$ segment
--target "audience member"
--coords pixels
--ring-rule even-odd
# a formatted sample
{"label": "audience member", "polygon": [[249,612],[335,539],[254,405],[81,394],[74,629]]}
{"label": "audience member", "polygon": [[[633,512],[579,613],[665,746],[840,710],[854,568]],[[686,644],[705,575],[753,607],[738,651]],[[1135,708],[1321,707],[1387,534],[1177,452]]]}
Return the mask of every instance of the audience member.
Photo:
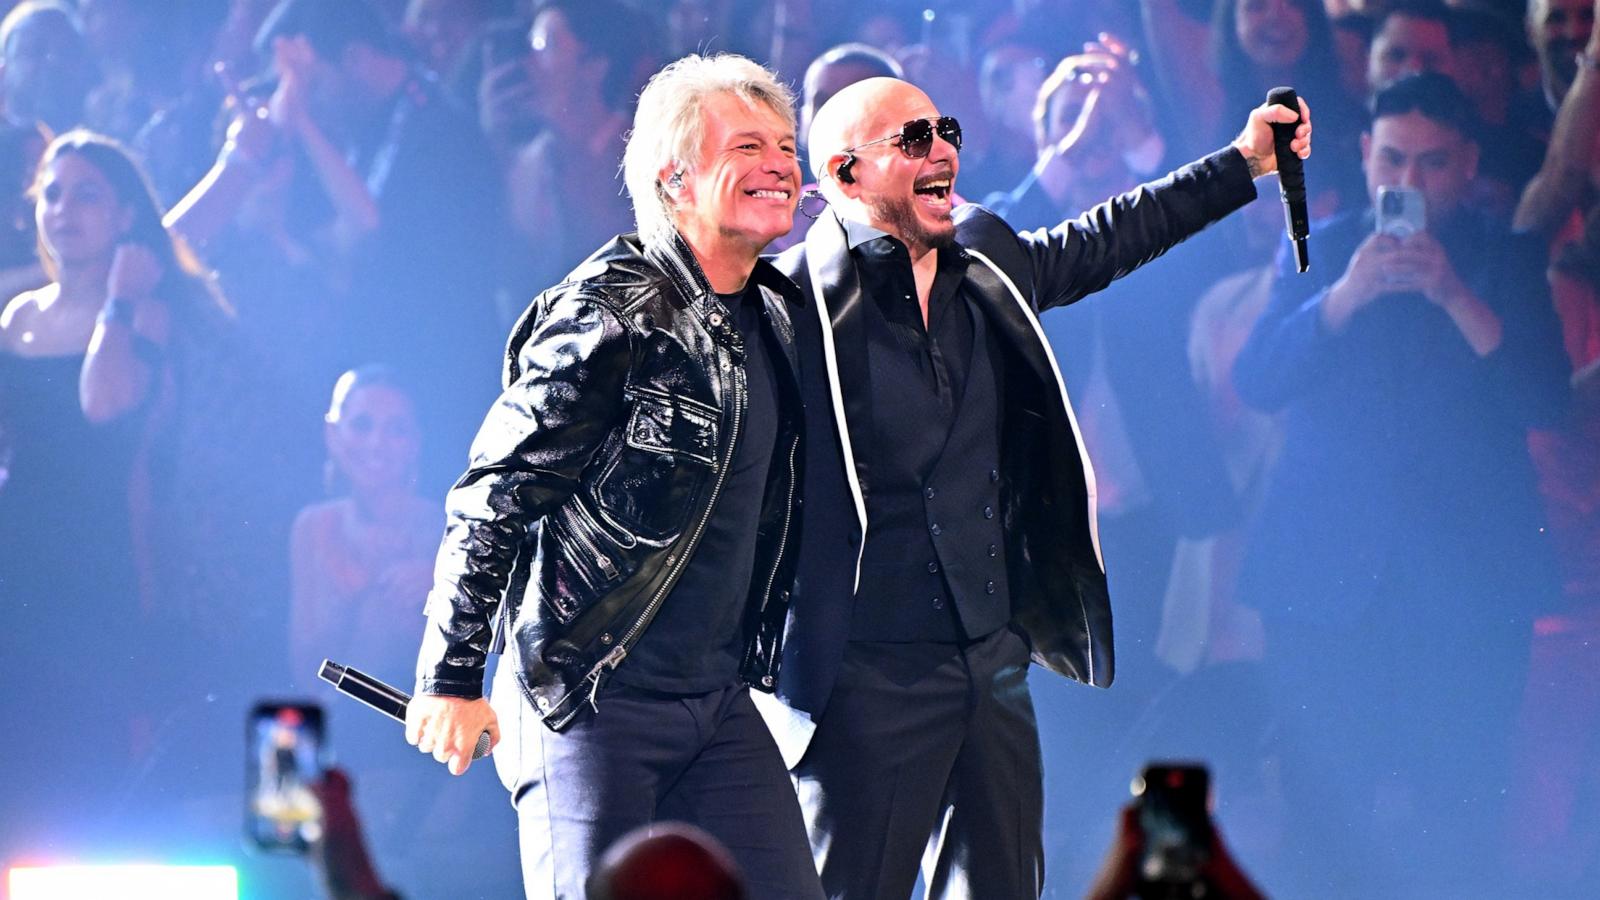
{"label": "audience member", "polygon": [[[1339,59],[1322,0],[1214,0],[1209,21],[1195,15],[1195,4],[1172,0],[1142,0],[1146,39],[1164,102],[1162,111],[1166,134],[1182,157],[1230,138],[1231,111],[1258,105],[1272,88],[1286,84],[1310,91],[1313,86],[1341,85]],[[1359,101],[1327,89],[1317,92],[1316,117],[1320,148],[1315,178],[1338,187],[1341,196],[1359,196],[1356,140],[1359,133]],[[1209,46],[1211,53],[1196,51]]]}
{"label": "audience member", "polygon": [[[1265,618],[1272,683],[1297,762],[1285,773],[1306,822],[1303,834],[1336,869],[1304,890],[1388,890],[1404,872],[1433,889],[1489,877],[1497,806],[1507,783],[1504,750],[1524,669],[1531,618],[1555,599],[1550,549],[1539,511],[1526,446],[1527,428],[1554,420],[1566,400],[1559,332],[1542,273],[1542,252],[1497,230],[1461,202],[1479,156],[1471,105],[1444,75],[1405,77],[1377,95],[1362,157],[1373,204],[1381,187],[1402,186],[1420,190],[1426,209],[1426,229],[1404,238],[1375,230],[1371,211],[1343,215],[1313,236],[1324,264],[1302,275],[1283,262],[1270,305],[1235,362],[1235,381],[1242,398],[1265,411],[1286,410],[1285,444],[1247,553],[1239,590]],[[1371,862],[1355,871],[1343,864],[1352,858]]]}
{"label": "audience member", "polygon": [[472,41],[485,26],[508,4],[499,0],[409,0],[404,11],[403,30],[424,67],[438,78],[450,75],[461,62]]}
{"label": "audience member", "polygon": [[966,190],[972,196],[981,197],[995,190],[1005,190],[1015,185],[1031,170],[1036,159],[1034,141],[1033,112],[1039,89],[1051,72],[1053,56],[1046,50],[1019,37],[989,49],[982,57],[978,73],[978,89],[983,118],[979,128],[989,135],[987,152],[979,155],[968,152],[969,182]]}
{"label": "audience member", "polygon": [[0,47],[3,51],[4,116],[11,127],[44,128],[48,139],[83,122],[85,99],[93,82],[96,62],[90,56],[78,21],[69,7],[49,0],[28,0],[16,6],[0,23]]}
{"label": "audience member", "polygon": [[[318,255],[338,308],[331,315],[341,359],[402,359],[430,389],[415,397],[424,423],[441,431],[441,444],[454,447],[473,427],[466,412],[487,380],[479,375],[483,349],[496,345],[493,314],[494,248],[504,235],[503,205],[487,149],[472,121],[442,100],[432,85],[410,68],[397,36],[365,0],[283,0],[263,25],[257,44],[262,53],[270,52],[278,82],[264,107],[240,106],[233,137],[209,174],[173,211],[174,226],[202,247],[238,221],[260,178],[287,180],[286,236]],[[424,478],[440,484],[455,467],[445,458],[424,458]]]}
{"label": "audience member", "polygon": [[587,891],[589,900],[744,900],[749,896],[742,877],[728,851],[712,836],[701,829],[685,823],[665,822],[640,828],[618,839],[605,853],[590,879]]}
{"label": "audience member", "polygon": [[1371,16],[1358,12],[1346,12],[1330,19],[1339,69],[1340,85],[1347,99],[1361,101],[1370,95],[1370,89],[1367,80],[1368,62],[1375,24]]}
{"label": "audience member", "polygon": [[629,10],[613,0],[545,0],[534,22],[531,35],[533,75],[541,117],[547,125],[540,135],[512,156],[506,178],[511,214],[517,237],[508,320],[525,305],[526,297],[557,281],[613,236],[633,229],[632,209],[618,176],[628,119],[626,107],[638,86],[634,73],[644,52]]}
{"label": "audience member", "polygon": [[1530,42],[1538,59],[1544,95],[1551,111],[1557,110],[1583,67],[1578,62],[1580,50],[1584,52],[1595,26],[1595,0],[1527,0],[1527,28]]}
{"label": "audience member", "polygon": [[[103,399],[105,388],[119,380],[150,379],[146,365],[128,357],[130,314],[151,285],[134,281],[135,260],[151,253],[131,242],[133,212],[111,177],[72,148],[76,135],[54,145],[40,168],[33,191],[39,231],[39,252],[51,283],[11,299],[0,316],[0,429],[4,434],[7,478],[0,488],[0,579],[9,618],[0,645],[6,671],[39,688],[9,692],[0,713],[15,720],[47,724],[19,730],[13,752],[29,765],[4,767],[0,791],[8,800],[7,826],[0,826],[0,846],[49,834],[57,821],[47,814],[56,797],[111,791],[126,774],[130,725],[125,696],[114,692],[132,674],[124,659],[102,658],[92,664],[61,650],[64,637],[88,623],[120,640],[133,636],[140,608],[132,542],[131,484],[140,431],[132,416],[118,417]],[[39,713],[39,691],[47,688],[52,701],[69,707],[74,740],[62,743],[54,732],[61,717]],[[124,297],[109,315],[108,297]],[[93,417],[84,405],[93,399]]]}
{"label": "audience member", "polygon": [[391,370],[381,366],[367,366],[346,372],[336,383],[325,419],[326,480],[331,499],[304,508],[295,519],[290,541],[291,602],[289,623],[291,677],[306,683],[323,658],[347,661],[386,679],[403,681],[415,659],[408,647],[422,617],[422,602],[431,583],[432,559],[442,516],[440,505],[415,494],[421,435],[410,394]]}
{"label": "audience member", "polygon": [[1370,90],[1377,91],[1404,76],[1426,72],[1440,72],[1453,77],[1455,68],[1450,36],[1451,12],[1440,0],[1403,0],[1392,5],[1379,17],[1370,47],[1367,80]]}
{"label": "audience member", "polygon": [[1533,434],[1530,442],[1560,566],[1563,603],[1535,621],[1529,673],[1515,740],[1516,771],[1511,796],[1505,863],[1544,896],[1581,896],[1595,882],[1594,851],[1600,844],[1600,819],[1590,811],[1596,785],[1595,750],[1600,734],[1600,696],[1595,647],[1600,638],[1600,375],[1600,216],[1590,212],[1581,239],[1563,248],[1549,274],[1573,374],[1574,408],[1568,420]]}
{"label": "audience member", "polygon": [[[1513,219],[1514,229],[1552,237],[1566,229],[1576,230],[1574,219],[1593,203],[1597,164],[1596,147],[1600,140],[1600,35],[1595,16],[1596,0],[1530,0],[1529,22],[1544,73],[1545,95],[1557,112],[1543,164],[1523,193]],[[1581,26],[1583,38],[1571,37]],[[1586,62],[1580,66],[1574,61],[1580,58]]]}
{"label": "audience member", "polygon": [[0,175],[0,251],[0,296],[9,297],[43,284],[46,279],[35,257],[36,236],[32,205],[24,198],[43,150],[56,133],[65,131],[82,122],[84,100],[93,79],[93,67],[73,13],[60,4],[29,0],[16,6],[0,23]]}

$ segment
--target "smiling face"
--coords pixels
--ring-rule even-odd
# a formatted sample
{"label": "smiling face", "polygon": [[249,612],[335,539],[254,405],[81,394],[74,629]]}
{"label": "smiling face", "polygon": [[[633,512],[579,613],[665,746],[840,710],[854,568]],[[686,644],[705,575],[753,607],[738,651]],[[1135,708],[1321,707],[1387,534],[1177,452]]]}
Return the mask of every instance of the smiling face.
{"label": "smiling face", "polygon": [[[717,93],[704,102],[703,119],[705,126],[698,160],[682,170],[682,188],[668,187],[674,222],[682,236],[699,252],[714,252],[718,247],[753,256],[791,229],[801,181],[793,123],[762,103],[751,103],[732,93]],[[666,184],[674,173],[669,169],[660,175]]]}
{"label": "smiling face", "polygon": [[1290,0],[1236,0],[1235,35],[1246,56],[1257,66],[1270,70],[1284,69],[1295,64],[1305,51],[1308,41],[1308,30],[1304,12]]}
{"label": "smiling face", "polygon": [[415,470],[419,453],[420,435],[412,404],[406,393],[386,384],[369,384],[351,389],[325,426],[325,437],[329,456],[356,493],[371,493],[408,487]]}
{"label": "smiling face", "polygon": [[36,220],[45,247],[58,265],[67,266],[92,262],[99,259],[109,260],[117,244],[129,230],[133,212],[121,201],[104,173],[79,155],[68,153],[60,156],[45,167],[37,185]]}
{"label": "smiling face", "polygon": [[[952,191],[959,167],[958,149],[936,134],[926,158],[908,158],[900,149],[898,140],[880,142],[854,151],[855,162],[850,169],[856,183],[851,186],[869,214],[869,224],[893,235],[915,251],[947,245],[954,239]],[[890,81],[876,103],[868,106],[872,113],[853,127],[851,145],[862,144],[896,134],[905,123],[917,119],[935,119],[940,113],[925,93],[906,82]]]}

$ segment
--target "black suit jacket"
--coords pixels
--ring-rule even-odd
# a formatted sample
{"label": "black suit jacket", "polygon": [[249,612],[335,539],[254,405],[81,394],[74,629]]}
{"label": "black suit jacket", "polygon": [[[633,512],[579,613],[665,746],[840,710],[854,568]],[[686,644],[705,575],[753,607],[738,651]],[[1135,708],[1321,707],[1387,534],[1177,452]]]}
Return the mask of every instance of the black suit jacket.
{"label": "black suit jacket", "polygon": [[[964,205],[956,211],[957,245],[971,257],[966,285],[997,332],[1008,357],[1001,491],[1015,623],[1027,634],[1035,663],[1083,682],[1108,687],[1113,677],[1111,614],[1095,525],[1094,479],[1055,360],[1039,325],[1038,313],[1092,294],[1256,197],[1243,157],[1230,147],[1051,228],[1020,234],[982,206]],[[775,702],[760,703],[789,764],[797,763],[828,701],[848,637],[865,530],[871,417],[861,285],[838,217],[830,210],[812,226],[804,244],[786,250],[775,262],[816,304],[796,322],[806,413],[806,471],[798,578],[786,630],[782,670]]]}

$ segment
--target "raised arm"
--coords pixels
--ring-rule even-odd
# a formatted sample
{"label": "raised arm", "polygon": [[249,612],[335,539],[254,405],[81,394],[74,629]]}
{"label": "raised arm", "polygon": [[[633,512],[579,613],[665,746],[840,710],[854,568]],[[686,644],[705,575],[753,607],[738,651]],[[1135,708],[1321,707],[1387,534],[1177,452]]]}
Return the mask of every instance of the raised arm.
{"label": "raised arm", "polygon": [[1033,266],[1034,294],[1040,311],[1068,303],[1101,289],[1257,197],[1251,180],[1278,171],[1270,125],[1299,121],[1291,147],[1302,159],[1310,155],[1312,129],[1309,109],[1301,99],[1301,114],[1266,103],[1252,110],[1241,133],[1229,147],[1182,168],[1164,178],[1107,201],[1084,214],[1046,231],[1026,232],[1018,236]]}
{"label": "raised arm", "polygon": [[1548,235],[1558,230],[1581,200],[1589,184],[1595,164],[1595,146],[1600,137],[1600,73],[1592,64],[1600,59],[1600,21],[1592,31],[1574,80],[1562,101],[1552,130],[1550,142],[1540,170],[1525,188],[1514,215],[1513,229],[1519,232],[1533,232]]}
{"label": "raised arm", "polygon": [[80,405],[86,419],[97,424],[115,420],[140,407],[160,386],[164,371],[160,353],[167,344],[171,317],[167,304],[152,294],[163,273],[153,253],[142,245],[129,243],[117,247],[107,283],[107,298],[96,324],[80,374],[79,387]]}

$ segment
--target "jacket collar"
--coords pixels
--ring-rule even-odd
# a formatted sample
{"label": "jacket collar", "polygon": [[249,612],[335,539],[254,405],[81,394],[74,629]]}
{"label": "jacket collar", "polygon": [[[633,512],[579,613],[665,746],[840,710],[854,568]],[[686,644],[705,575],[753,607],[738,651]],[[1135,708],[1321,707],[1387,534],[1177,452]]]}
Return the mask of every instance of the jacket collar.
{"label": "jacket collar", "polygon": [[[721,308],[720,300],[713,290],[690,246],[676,229],[671,229],[665,236],[644,243],[645,257],[665,274],[679,295],[703,315]],[[798,287],[766,259],[757,259],[751,278],[756,285],[774,290],[788,302],[804,305],[806,300]]]}

